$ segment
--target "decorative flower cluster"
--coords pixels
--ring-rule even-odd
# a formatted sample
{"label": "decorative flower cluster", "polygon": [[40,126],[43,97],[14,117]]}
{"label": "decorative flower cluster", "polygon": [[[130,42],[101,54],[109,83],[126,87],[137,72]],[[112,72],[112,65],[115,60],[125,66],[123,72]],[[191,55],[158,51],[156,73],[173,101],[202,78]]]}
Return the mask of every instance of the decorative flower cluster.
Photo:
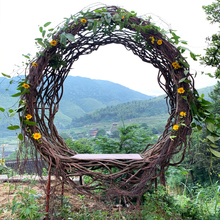
{"label": "decorative flower cluster", "polygon": [[[149,37],[150,40],[151,38],[151,43],[154,44],[155,39],[153,36]],[[162,44],[162,40],[157,40],[157,44],[160,45]]]}
{"label": "decorative flower cluster", "polygon": [[179,63],[175,62],[173,62],[172,65],[175,69],[179,69],[180,67]]}
{"label": "decorative flower cluster", "polygon": [[[35,133],[31,136],[35,139],[38,140],[41,138],[41,134],[39,133]],[[32,118],[32,115],[31,114],[27,114],[25,117],[28,121]],[[22,87],[25,87],[23,88],[28,89],[30,86],[28,84],[24,83],[23,82]],[[33,66],[33,63],[32,64]]]}
{"label": "decorative flower cluster", "polygon": [[[177,131],[179,129],[179,125],[175,124],[173,127],[173,130]],[[186,112],[181,111],[180,114],[180,116],[183,117],[181,118],[186,117]]]}

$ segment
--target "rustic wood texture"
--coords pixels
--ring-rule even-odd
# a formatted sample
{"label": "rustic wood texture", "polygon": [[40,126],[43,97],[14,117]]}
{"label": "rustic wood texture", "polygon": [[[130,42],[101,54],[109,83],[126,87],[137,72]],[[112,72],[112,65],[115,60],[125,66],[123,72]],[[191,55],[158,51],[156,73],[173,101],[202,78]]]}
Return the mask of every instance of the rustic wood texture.
{"label": "rustic wood texture", "polygon": [[[136,17],[129,18],[130,23],[122,30],[116,30],[107,34],[103,32],[103,26],[99,27],[96,33],[92,31],[88,31],[85,24],[80,23],[71,28],[72,22],[68,25],[70,33],[75,36],[75,42],[68,41],[66,48],[62,48],[59,42],[56,46],[44,50],[45,56],[40,56],[36,61],[39,67],[30,66],[26,77],[30,86],[30,94],[26,94],[21,98],[26,100],[28,107],[27,112],[33,116],[33,121],[37,122],[38,126],[27,126],[22,128],[26,138],[41,156],[46,161],[52,166],[52,170],[59,179],[59,175],[80,192],[97,196],[104,199],[124,196],[128,198],[133,197],[140,199],[141,195],[148,190],[157,177],[161,177],[163,184],[165,184],[164,173],[167,168],[171,165],[175,166],[183,160],[188,141],[187,136],[191,134],[191,129],[190,124],[192,120],[190,113],[190,107],[187,101],[181,97],[182,94],[177,93],[177,88],[182,87],[188,92],[184,94],[189,100],[193,101],[194,80],[191,74],[184,75],[184,70],[189,70],[189,68],[182,67],[178,69],[173,68],[172,63],[176,61],[177,57],[182,57],[179,51],[160,33],[155,29],[150,29],[146,31],[140,31],[140,41],[135,41],[133,35],[137,32],[135,28],[132,28],[131,23],[144,26],[149,25],[149,21]],[[158,139],[156,144],[140,153],[142,158],[141,160],[131,159],[98,159],[88,158],[87,160],[73,157],[78,153],[69,148],[59,134],[54,124],[54,118],[59,109],[59,103],[63,94],[63,83],[69,72],[73,63],[82,55],[90,54],[101,46],[114,43],[123,45],[128,50],[130,50],[144,62],[150,63],[159,70],[157,78],[159,86],[163,89],[166,94],[166,99],[169,115],[163,134]],[[56,55],[58,53],[67,64],[56,69],[52,69],[48,62]],[[177,137],[171,140],[172,130],[173,125],[177,124],[181,121],[180,114],[181,111],[186,112],[186,116],[184,122],[186,126],[182,126],[175,132]],[[70,176],[90,176],[90,182],[83,185],[77,185],[71,180]],[[117,13],[118,6],[110,6],[106,9],[112,14]],[[38,132],[42,135],[40,142],[32,138],[32,134]],[[162,45],[152,44],[150,37],[162,40]],[[192,80],[192,83],[179,82],[183,77],[187,77]],[[53,40],[59,40],[60,33],[57,33]],[[117,71],[114,65],[110,63],[112,70]],[[149,46],[152,49],[146,49],[146,41]]]}

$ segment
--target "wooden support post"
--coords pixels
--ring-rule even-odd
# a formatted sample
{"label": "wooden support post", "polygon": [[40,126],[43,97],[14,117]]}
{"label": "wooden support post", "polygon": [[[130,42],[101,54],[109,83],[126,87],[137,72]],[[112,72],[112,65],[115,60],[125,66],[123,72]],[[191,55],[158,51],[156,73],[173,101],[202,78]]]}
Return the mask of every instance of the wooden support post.
{"label": "wooden support post", "polygon": [[164,167],[161,167],[161,171],[160,180],[160,184],[161,184],[165,187],[166,187],[165,178],[165,174]]}
{"label": "wooden support post", "polygon": [[[157,176],[156,178],[155,179],[155,194],[157,191]],[[156,176],[158,175],[157,174],[156,170],[155,169],[155,176]]]}
{"label": "wooden support post", "polygon": [[80,185],[83,185],[83,177],[81,175],[79,181],[80,181]]}
{"label": "wooden support post", "polygon": [[45,219],[48,220],[49,220],[49,206],[50,192],[51,178],[51,173],[49,168],[48,175],[47,189],[46,200],[46,214],[47,212]]}

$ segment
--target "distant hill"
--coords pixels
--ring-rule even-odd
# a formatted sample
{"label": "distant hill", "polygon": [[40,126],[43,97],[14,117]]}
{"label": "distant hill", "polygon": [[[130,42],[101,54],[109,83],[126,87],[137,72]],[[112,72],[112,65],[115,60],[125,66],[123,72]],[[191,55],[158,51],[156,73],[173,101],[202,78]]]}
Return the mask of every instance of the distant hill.
{"label": "distant hill", "polygon": [[[81,77],[68,76],[64,83],[64,93],[62,98],[60,102],[59,111],[55,118],[55,123],[58,128],[62,128],[66,125],[71,123],[71,119],[81,117],[87,113],[92,112],[98,109],[123,103],[130,102],[136,100],[147,100],[153,98],[153,97],[141,93],[130,89],[119,84],[103,80],[97,80]],[[8,79],[0,76],[0,107],[9,108],[13,109],[17,106],[12,107],[19,98],[13,98],[9,96],[16,93],[17,81],[25,76],[15,77],[12,79]],[[1,128],[3,129],[3,125],[9,125],[0,111],[0,116],[2,119],[0,123]],[[14,123],[18,121],[16,118],[11,118],[9,122]]]}
{"label": "distant hill", "polygon": [[[165,95],[162,95],[157,97],[150,100],[146,100],[142,101],[139,100],[126,103],[120,104],[114,106],[110,106],[93,111],[95,112],[88,113],[78,118],[73,118],[70,128],[75,127],[82,126],[88,124],[97,123],[105,121],[105,122],[125,120],[128,119],[159,115],[164,115],[168,113],[167,107],[165,99]],[[199,89],[197,90],[200,95],[203,94],[205,99],[211,101],[211,100],[208,95],[213,89],[214,86],[210,86],[205,88]]]}

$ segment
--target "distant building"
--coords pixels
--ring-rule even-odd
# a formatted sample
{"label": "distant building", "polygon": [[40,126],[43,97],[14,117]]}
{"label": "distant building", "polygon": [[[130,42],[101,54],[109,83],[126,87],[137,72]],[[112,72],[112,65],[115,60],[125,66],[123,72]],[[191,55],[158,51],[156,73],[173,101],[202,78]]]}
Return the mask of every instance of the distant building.
{"label": "distant building", "polygon": [[111,135],[113,131],[117,130],[118,126],[118,124],[116,123],[112,123],[112,125],[110,129],[110,133]]}
{"label": "distant building", "polygon": [[88,131],[88,135],[91,136],[95,137],[98,131],[98,128],[92,128]]}

